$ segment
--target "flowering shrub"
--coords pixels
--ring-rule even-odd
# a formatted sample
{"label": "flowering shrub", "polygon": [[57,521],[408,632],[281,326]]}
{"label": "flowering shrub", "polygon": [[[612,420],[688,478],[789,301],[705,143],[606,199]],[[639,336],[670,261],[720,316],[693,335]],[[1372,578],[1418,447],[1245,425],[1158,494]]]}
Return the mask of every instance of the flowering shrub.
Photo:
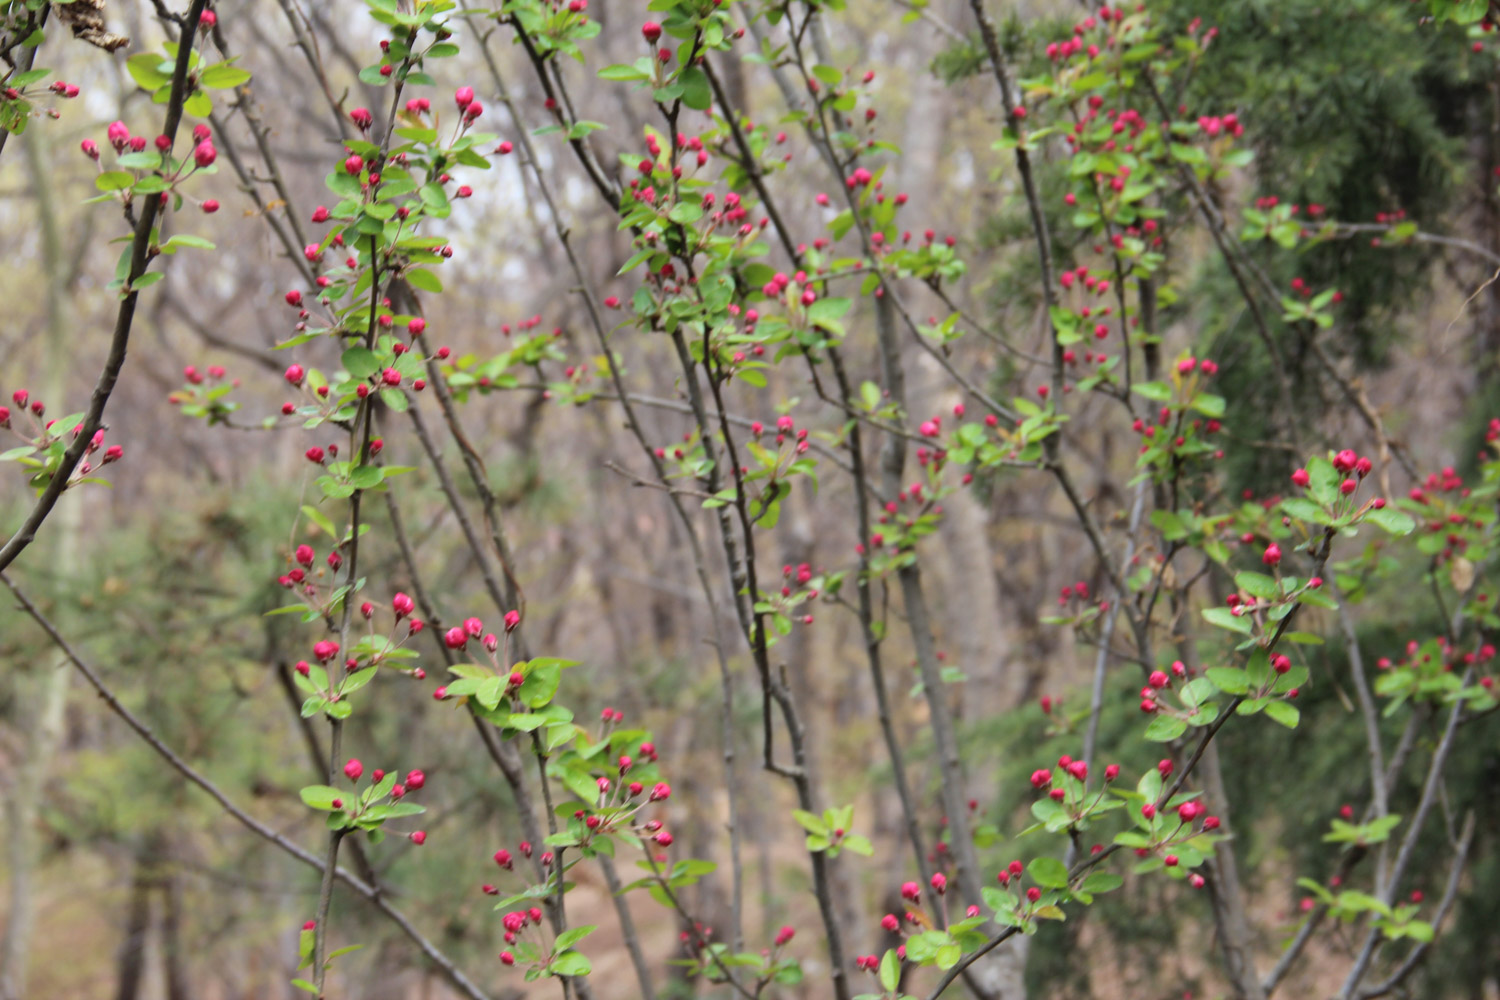
{"label": "flowering shrub", "polygon": [[[596,57],[603,16],[584,0],[516,0],[474,9],[448,0],[366,0],[366,16],[384,36],[355,74],[378,106],[335,97],[340,144],[319,152],[327,205],[261,205],[285,251],[277,355],[279,406],[242,425],[248,379],[194,364],[169,399],[183,418],[295,440],[310,475],[274,577],[301,631],[291,681],[327,749],[300,800],[327,825],[317,850],[262,825],[134,717],[76,652],[73,661],[159,755],[259,835],[321,873],[320,891],[300,935],[298,988],[335,996],[329,969],[348,960],[336,882],[386,914],[460,995],[550,977],[589,1000],[600,926],[619,924],[643,997],[656,994],[627,900],[646,895],[681,927],[677,969],[752,999],[803,983],[837,997],[939,997],[959,978],[980,998],[1017,996],[1027,939],[1138,879],[1166,880],[1168,893],[1205,892],[1216,922],[1217,980],[1239,998],[1271,995],[1329,919],[1354,926],[1340,997],[1370,997],[1405,988],[1450,913],[1475,834],[1468,789],[1444,790],[1447,762],[1496,709],[1493,574],[1500,421],[1491,423],[1477,478],[1422,469],[1316,341],[1341,323],[1339,289],[1272,281],[1265,260],[1370,231],[1263,193],[1238,206],[1258,125],[1231,107],[1192,107],[1176,97],[1215,48],[1212,25],[1169,36],[1146,5],[1102,5],[1022,56],[972,0],[978,61],[993,80],[997,152],[1030,221],[1026,252],[1037,270],[1035,332],[999,330],[964,306],[973,275],[960,240],[925,227],[900,184],[901,152],[881,135],[879,72],[836,65],[820,21],[846,13],[840,0],[660,0],[634,8],[637,57],[613,64]],[[665,807],[681,774],[705,765],[660,754],[654,733],[565,684],[564,641],[535,628],[485,448],[463,421],[522,392],[549,406],[621,416],[632,444],[615,469],[663,496],[716,633],[721,612],[740,634],[713,640],[723,684],[731,871],[691,855]],[[1055,486],[1089,548],[1046,623],[1097,653],[1087,708],[1071,714],[1049,693],[1040,707],[1070,752],[983,805],[968,792],[984,762],[962,734],[952,694],[967,681],[937,647],[932,611],[945,600],[923,573],[955,500],[1021,477]],[[247,92],[219,16],[200,0],[163,19],[173,41],[127,60],[130,78],[167,112],[153,139],[118,121],[80,147],[99,166],[95,187],[132,229],[110,289],[120,297],[114,344],[87,410],[57,419],[22,387],[0,418],[36,503],[0,553],[8,572],[66,490],[84,490],[125,453],[101,422],[137,309],[181,249],[215,250],[209,240],[174,231],[189,205],[211,215],[233,197],[218,150],[231,148],[209,91]],[[393,743],[373,769],[343,753],[344,733],[416,685],[479,741],[513,798],[524,839],[493,852],[496,970],[465,971],[399,909],[372,869],[340,864],[394,834],[413,847],[439,846],[423,762]],[[1368,804],[1331,822],[1327,839],[1345,848],[1335,885],[1308,876],[1301,922],[1275,960],[1251,925],[1215,738],[1229,727],[1299,728],[1304,691],[1347,678],[1369,737]],[[513,156],[555,230],[589,347],[535,314],[469,354],[449,349],[440,300],[465,278],[456,263],[480,238],[462,212]],[[893,781],[868,793],[897,800],[905,843],[879,844],[864,801],[836,806],[822,784],[810,733],[823,722],[791,676],[809,670],[803,632],[841,616],[857,625]],[[1233,497],[1222,468],[1228,452],[1259,447],[1228,425],[1227,348],[1175,323],[1185,247],[1211,245],[1232,277],[1283,404],[1276,422],[1284,478]],[[736,777],[734,660],[754,671],[758,766],[787,782],[817,923],[759,937],[745,925],[739,810],[782,807],[746,799]],[[394,511],[436,498],[481,579],[486,611],[430,588]],[[1365,664],[1351,616],[1359,603],[1420,587],[1438,603],[1445,625]],[[569,157],[629,249],[610,275],[576,252],[553,163]],[[891,647],[912,650],[936,791],[908,784],[911,750],[891,722]],[[1335,438],[1301,413],[1284,348],[1290,331],[1363,423]],[[785,557],[788,511],[840,503],[844,534],[817,562]],[[579,116],[572,61],[649,116],[637,135]],[[679,437],[657,433],[636,380],[652,349],[670,359]],[[71,99],[78,89],[33,70],[10,74],[0,124],[19,133],[45,92]],[[837,896],[849,870],[901,899],[874,927],[847,926]],[[784,103],[754,119],[736,104],[722,74],[736,60],[774,76]],[[544,98],[520,113],[485,46],[513,38]],[[1111,498],[1089,486],[1093,436],[1130,441],[1125,483]],[[1125,752],[1159,760],[1136,771],[1107,757],[1097,730],[1112,698],[1137,714]],[[688,889],[728,878],[733,926],[713,928]],[[823,190],[803,205],[783,188],[797,149],[812,152]],[[941,412],[910,387],[914,353],[947,383]],[[237,146],[232,168],[250,185],[250,156],[279,178],[274,145]],[[615,904],[584,909],[569,892],[597,869]],[[1480,23],[1486,4],[1432,2],[1433,22]],[[1436,906],[1410,890],[1420,867],[1452,870]],[[1429,856],[1420,839],[1443,795],[1451,842]],[[1398,213],[1375,224],[1394,251],[1420,233]],[[454,76],[470,45],[489,57],[489,82]],[[1348,644],[1333,673],[1310,652],[1337,634]],[[1405,718],[1408,735],[1390,752],[1380,718]],[[66,649],[65,640],[7,576],[27,610]],[[112,427],[133,450],[140,428]]]}

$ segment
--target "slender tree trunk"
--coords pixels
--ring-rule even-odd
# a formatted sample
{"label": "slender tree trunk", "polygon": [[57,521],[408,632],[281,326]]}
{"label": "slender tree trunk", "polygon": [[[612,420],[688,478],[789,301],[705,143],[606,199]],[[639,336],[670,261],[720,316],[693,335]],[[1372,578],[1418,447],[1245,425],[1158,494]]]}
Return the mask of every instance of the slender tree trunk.
{"label": "slender tree trunk", "polygon": [[124,934],[117,956],[117,967],[115,1000],[136,1000],[140,995],[145,963],[145,947],[150,925],[150,898],[152,886],[152,864],[147,850],[143,849],[136,856]]}
{"label": "slender tree trunk", "polygon": [[164,905],[161,925],[162,933],[163,957],[167,1000],[192,1000],[193,994],[189,987],[189,982],[183,960],[184,956],[181,939],[181,918],[182,896],[181,882],[176,872],[163,872],[160,882],[164,898]]}

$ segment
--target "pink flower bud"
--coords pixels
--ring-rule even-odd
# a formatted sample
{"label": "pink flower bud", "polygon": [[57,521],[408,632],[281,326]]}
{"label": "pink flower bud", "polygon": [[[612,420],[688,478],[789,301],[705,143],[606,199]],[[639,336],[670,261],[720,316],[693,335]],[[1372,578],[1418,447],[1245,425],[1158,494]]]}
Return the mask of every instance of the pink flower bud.
{"label": "pink flower bud", "polygon": [[212,142],[206,140],[197,145],[194,150],[194,161],[199,168],[207,168],[215,162],[217,154]]}
{"label": "pink flower bud", "polygon": [[361,762],[357,759],[350,759],[344,766],[343,771],[346,777],[351,781],[357,781],[363,773],[363,767]]}

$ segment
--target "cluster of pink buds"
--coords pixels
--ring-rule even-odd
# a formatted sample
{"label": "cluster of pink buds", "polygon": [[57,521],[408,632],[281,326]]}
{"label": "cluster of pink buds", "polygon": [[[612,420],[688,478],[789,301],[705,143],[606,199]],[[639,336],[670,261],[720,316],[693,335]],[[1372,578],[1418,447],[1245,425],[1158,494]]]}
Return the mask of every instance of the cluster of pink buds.
{"label": "cluster of pink buds", "polygon": [[[404,781],[396,778],[387,794],[392,801],[400,800],[410,793],[421,789],[425,784],[425,773],[419,769],[409,771]],[[364,765],[356,758],[349,758],[343,768],[343,773],[348,781],[357,785],[364,773]],[[347,809],[343,800],[335,797],[331,803],[334,809],[343,809],[356,816],[365,809],[377,804],[378,801],[358,803],[352,808]],[[418,830],[405,835],[416,846],[422,846],[427,840],[426,831]],[[379,786],[387,777],[389,772],[378,768],[371,773],[372,785]],[[312,929],[310,924],[303,929]]]}
{"label": "cluster of pink buds", "polygon": [[457,88],[455,95],[455,102],[466,123],[471,123],[483,113],[483,104],[475,99],[474,88],[467,86]]}
{"label": "cluster of pink buds", "polygon": [[1148,677],[1147,685],[1140,690],[1140,711],[1149,714],[1159,711],[1160,707],[1158,700],[1159,693],[1170,686],[1176,680],[1186,679],[1190,672],[1181,660],[1171,663],[1170,672],[1159,670],[1152,671]]}
{"label": "cluster of pink buds", "polygon": [[1090,595],[1090,588],[1087,582],[1081,580],[1073,584],[1066,585],[1061,589],[1058,600],[1059,606],[1066,607],[1075,599],[1080,602],[1088,602]]}
{"label": "cluster of pink buds", "polygon": [[[504,940],[507,945],[514,945],[520,936],[530,928],[541,926],[543,915],[541,908],[533,906],[527,909],[512,911],[506,914],[502,921],[504,929]],[[508,950],[500,952],[499,959],[506,966],[513,966],[516,960],[514,954]]]}
{"label": "cluster of pink buds", "polygon": [[1245,131],[1236,114],[1230,113],[1222,116],[1202,116],[1198,119],[1197,123],[1201,131],[1210,138],[1216,137],[1222,134],[1237,138],[1241,137]]}

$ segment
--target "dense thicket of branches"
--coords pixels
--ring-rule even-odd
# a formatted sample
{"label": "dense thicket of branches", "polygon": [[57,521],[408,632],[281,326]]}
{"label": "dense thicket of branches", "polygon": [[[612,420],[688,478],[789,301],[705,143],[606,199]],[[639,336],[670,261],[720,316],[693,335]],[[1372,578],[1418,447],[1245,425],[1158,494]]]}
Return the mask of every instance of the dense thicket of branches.
{"label": "dense thicket of branches", "polygon": [[[280,996],[419,997],[918,996],[1489,996],[1499,981],[1494,577],[1496,356],[1500,348],[1500,77],[1483,4],[1386,0],[988,6],[978,0],[737,0],[71,4],[0,2],[0,227],[7,248],[0,341],[0,777],[7,825],[0,996]],[[385,816],[328,827],[379,768],[402,785]]]}

